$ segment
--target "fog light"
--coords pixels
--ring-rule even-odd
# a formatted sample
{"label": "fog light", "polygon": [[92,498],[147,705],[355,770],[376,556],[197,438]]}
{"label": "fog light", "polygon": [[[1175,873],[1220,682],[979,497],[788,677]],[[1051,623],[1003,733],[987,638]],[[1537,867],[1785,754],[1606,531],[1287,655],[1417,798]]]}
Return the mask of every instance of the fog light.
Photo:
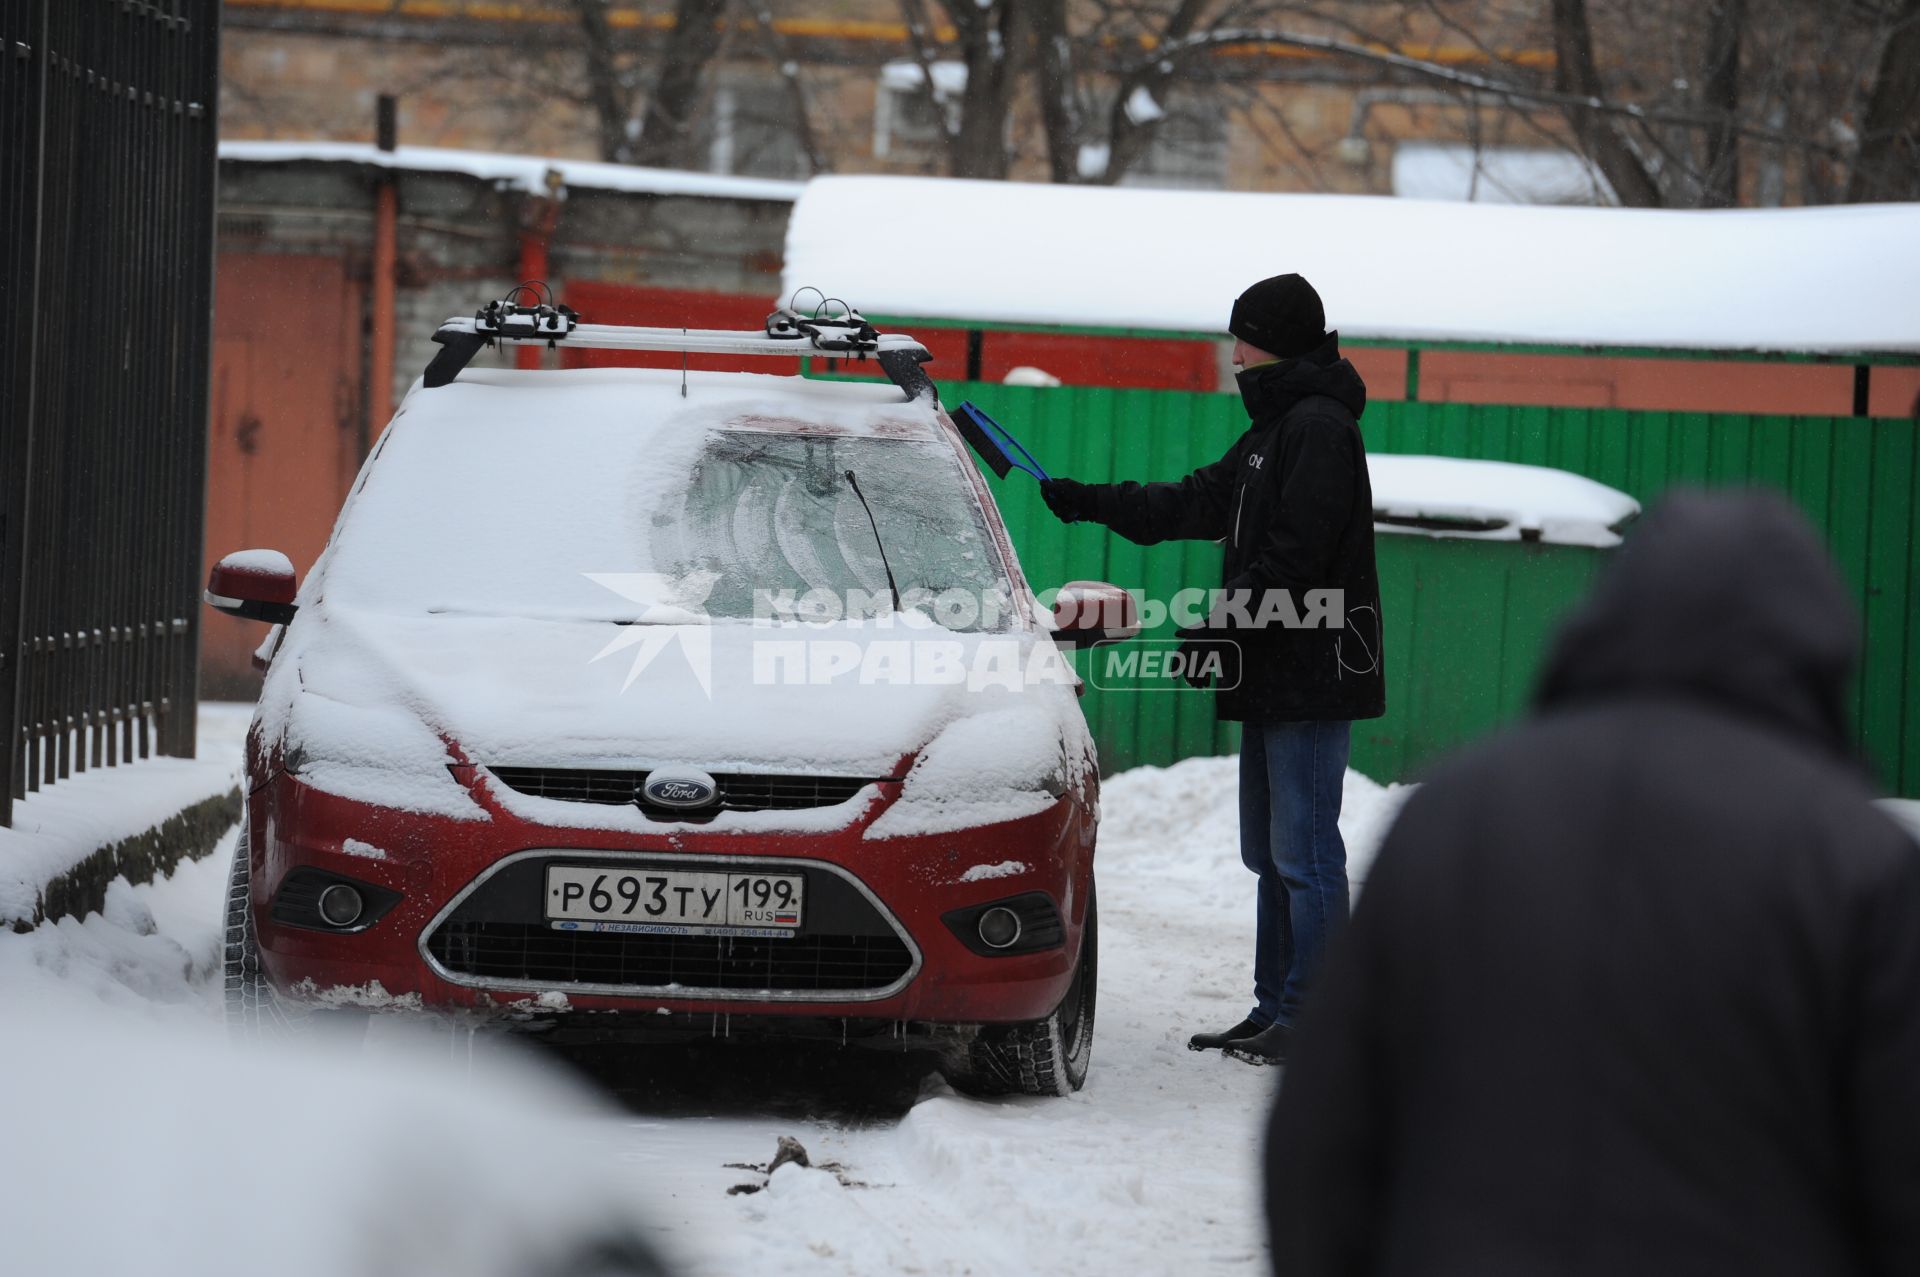
{"label": "fog light", "polygon": [[318,911],[325,922],[334,927],[349,927],[359,920],[364,911],[364,901],[359,891],[348,885],[336,883],[327,887],[321,892],[317,904]]}
{"label": "fog light", "polygon": [[1019,917],[1010,909],[998,906],[983,912],[978,922],[978,933],[982,942],[991,948],[998,949],[1008,948],[1019,940],[1022,928]]}

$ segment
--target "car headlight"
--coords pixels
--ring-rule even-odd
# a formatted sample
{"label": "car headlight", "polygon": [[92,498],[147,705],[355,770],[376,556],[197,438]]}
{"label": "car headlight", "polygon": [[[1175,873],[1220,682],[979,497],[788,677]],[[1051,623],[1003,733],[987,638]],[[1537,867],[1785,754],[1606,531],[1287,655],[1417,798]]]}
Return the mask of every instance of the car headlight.
{"label": "car headlight", "polygon": [[1036,815],[1049,809],[1073,788],[1079,778],[1063,743],[1056,718],[1040,706],[1018,705],[970,715],[948,725],[919,754],[904,781],[900,798],[873,822],[866,835],[875,838],[941,832],[1006,822]]}

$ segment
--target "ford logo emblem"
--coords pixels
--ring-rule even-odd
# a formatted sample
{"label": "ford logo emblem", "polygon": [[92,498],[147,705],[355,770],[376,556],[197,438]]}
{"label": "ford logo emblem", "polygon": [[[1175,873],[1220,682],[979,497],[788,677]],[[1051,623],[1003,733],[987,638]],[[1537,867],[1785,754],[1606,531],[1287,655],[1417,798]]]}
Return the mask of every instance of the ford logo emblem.
{"label": "ford logo emblem", "polygon": [[648,803],[669,808],[694,809],[711,806],[718,798],[718,785],[711,775],[693,768],[674,767],[654,770],[647,777],[641,788],[642,799]]}

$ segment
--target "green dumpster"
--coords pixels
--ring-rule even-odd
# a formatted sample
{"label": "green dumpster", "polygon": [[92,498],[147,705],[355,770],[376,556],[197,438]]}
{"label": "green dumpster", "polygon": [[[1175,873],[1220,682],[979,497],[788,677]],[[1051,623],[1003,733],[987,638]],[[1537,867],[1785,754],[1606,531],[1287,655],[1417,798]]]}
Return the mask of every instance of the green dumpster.
{"label": "green dumpster", "polygon": [[1388,681],[1388,713],[1355,726],[1351,764],[1377,780],[1405,779],[1446,752],[1524,711],[1547,646],[1562,615],[1580,599],[1639,507],[1630,496],[1581,476],[1550,468],[1454,458],[1376,454],[1370,456]]}

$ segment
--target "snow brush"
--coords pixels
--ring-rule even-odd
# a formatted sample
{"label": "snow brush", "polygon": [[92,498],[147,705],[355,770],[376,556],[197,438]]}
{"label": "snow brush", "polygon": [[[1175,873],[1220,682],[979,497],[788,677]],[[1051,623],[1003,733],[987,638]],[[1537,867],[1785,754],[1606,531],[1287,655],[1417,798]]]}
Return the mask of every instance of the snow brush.
{"label": "snow brush", "polygon": [[953,420],[963,437],[997,476],[1003,479],[1013,467],[1020,469],[1043,483],[1050,478],[1030,453],[986,412],[970,402],[962,402],[952,414]]}

